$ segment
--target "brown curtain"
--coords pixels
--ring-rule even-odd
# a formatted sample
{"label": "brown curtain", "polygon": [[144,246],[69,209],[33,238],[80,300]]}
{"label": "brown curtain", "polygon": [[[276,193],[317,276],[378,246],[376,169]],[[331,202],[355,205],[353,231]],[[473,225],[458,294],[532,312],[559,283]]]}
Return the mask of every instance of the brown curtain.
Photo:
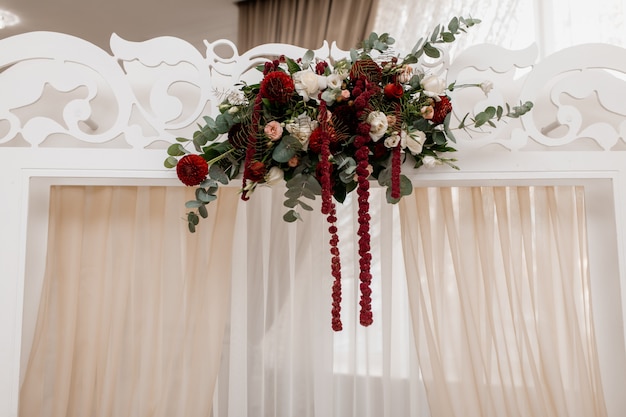
{"label": "brown curtain", "polygon": [[311,49],[318,49],[324,40],[331,42],[336,41],[339,48],[346,50],[356,46],[361,41],[368,36],[373,27],[377,9],[378,0],[251,0],[238,3],[239,13],[238,47],[240,52],[244,52],[255,46],[267,43],[282,43],[291,44]]}

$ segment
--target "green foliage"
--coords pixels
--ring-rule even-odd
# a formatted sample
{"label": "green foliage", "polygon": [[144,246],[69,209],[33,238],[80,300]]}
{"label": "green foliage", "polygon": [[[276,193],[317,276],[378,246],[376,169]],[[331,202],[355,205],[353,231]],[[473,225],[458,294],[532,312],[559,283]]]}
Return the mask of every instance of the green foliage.
{"label": "green foliage", "polygon": [[312,207],[302,201],[303,198],[307,198],[314,201],[317,196],[321,195],[321,186],[317,180],[313,175],[301,173],[298,173],[286,182],[287,189],[284,195],[286,199],[283,204],[290,209],[283,217],[285,221],[292,222],[301,218],[300,214],[294,209],[298,206],[307,211],[313,211]]}

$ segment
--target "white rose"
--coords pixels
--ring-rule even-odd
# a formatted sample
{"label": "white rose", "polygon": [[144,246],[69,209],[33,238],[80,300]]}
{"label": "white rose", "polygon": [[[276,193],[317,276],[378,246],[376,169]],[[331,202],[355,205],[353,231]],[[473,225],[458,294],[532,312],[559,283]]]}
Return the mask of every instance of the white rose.
{"label": "white rose", "polygon": [[385,139],[384,144],[387,148],[392,148],[396,147],[401,140],[401,138],[399,134],[398,136],[398,132],[393,132],[393,134]]}
{"label": "white rose", "polygon": [[293,77],[295,88],[299,95],[303,97],[304,101],[307,101],[311,99],[317,99],[318,92],[326,88],[326,77],[318,75],[311,70],[302,70],[304,71],[299,71],[293,74]]}
{"label": "white rose", "polygon": [[291,121],[292,122],[287,123],[285,127],[289,133],[298,139],[302,145],[303,150],[307,151],[308,140],[313,130],[318,127],[318,122],[310,118],[306,113],[303,113],[296,118]]}
{"label": "white rose", "polygon": [[417,155],[421,153],[426,137],[425,133],[421,131],[417,130],[407,135],[404,131],[401,137],[401,148],[408,148],[412,154]]}
{"label": "white rose", "polygon": [[330,74],[326,79],[328,88],[333,89],[340,89],[343,81],[341,77],[336,73],[332,73],[334,74]]}
{"label": "white rose", "polygon": [[267,185],[272,186],[278,183],[284,179],[284,174],[283,170],[278,167],[274,166],[269,169],[265,176],[265,182]]}
{"label": "white rose", "polygon": [[432,168],[438,165],[442,165],[442,162],[433,156],[427,155],[423,157],[422,158],[422,162],[424,167],[428,168]]}
{"label": "white rose", "polygon": [[424,94],[430,97],[438,97],[444,94],[446,88],[446,84],[444,80],[434,75],[429,75],[422,79],[421,84]]}
{"label": "white rose", "polygon": [[493,84],[492,82],[487,80],[487,81],[482,82],[479,86],[486,96],[493,88]]}
{"label": "white rose", "polygon": [[382,112],[378,111],[374,111],[369,114],[367,118],[367,123],[371,125],[369,135],[374,142],[378,141],[385,134],[388,127],[388,123],[387,116]]}

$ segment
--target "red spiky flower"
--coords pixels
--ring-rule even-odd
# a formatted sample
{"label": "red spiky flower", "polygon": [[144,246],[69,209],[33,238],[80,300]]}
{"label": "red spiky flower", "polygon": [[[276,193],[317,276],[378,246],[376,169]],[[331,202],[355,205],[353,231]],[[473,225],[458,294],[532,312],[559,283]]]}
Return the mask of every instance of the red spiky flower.
{"label": "red spiky flower", "polygon": [[280,104],[286,104],[293,96],[295,89],[295,85],[293,79],[287,74],[281,71],[272,71],[265,76],[260,85],[260,94],[263,98],[267,98],[271,103]]}
{"label": "red spiky flower", "polygon": [[206,160],[199,155],[195,154],[189,154],[182,157],[177,163],[176,168],[177,175],[182,183],[188,186],[195,186],[200,184],[205,180],[208,173],[208,165]]}
{"label": "red spiky flower", "polygon": [[434,124],[442,124],[446,116],[450,113],[452,109],[452,105],[448,96],[440,96],[440,101],[435,101],[434,106],[434,114],[431,120]]}

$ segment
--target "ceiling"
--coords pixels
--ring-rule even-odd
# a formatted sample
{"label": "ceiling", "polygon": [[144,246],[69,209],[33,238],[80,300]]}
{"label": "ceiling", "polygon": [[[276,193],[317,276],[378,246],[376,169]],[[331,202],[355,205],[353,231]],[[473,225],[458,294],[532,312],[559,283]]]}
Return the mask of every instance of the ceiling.
{"label": "ceiling", "polygon": [[236,42],[237,30],[237,7],[234,0],[1,0],[0,8],[18,15],[21,23],[0,30],[0,38],[31,31],[52,31],[65,33],[85,39],[108,51],[110,37],[112,32],[129,41],[141,41],[160,36],[174,36],[186,40],[202,51],[204,38],[210,42],[220,39],[228,39]]}

